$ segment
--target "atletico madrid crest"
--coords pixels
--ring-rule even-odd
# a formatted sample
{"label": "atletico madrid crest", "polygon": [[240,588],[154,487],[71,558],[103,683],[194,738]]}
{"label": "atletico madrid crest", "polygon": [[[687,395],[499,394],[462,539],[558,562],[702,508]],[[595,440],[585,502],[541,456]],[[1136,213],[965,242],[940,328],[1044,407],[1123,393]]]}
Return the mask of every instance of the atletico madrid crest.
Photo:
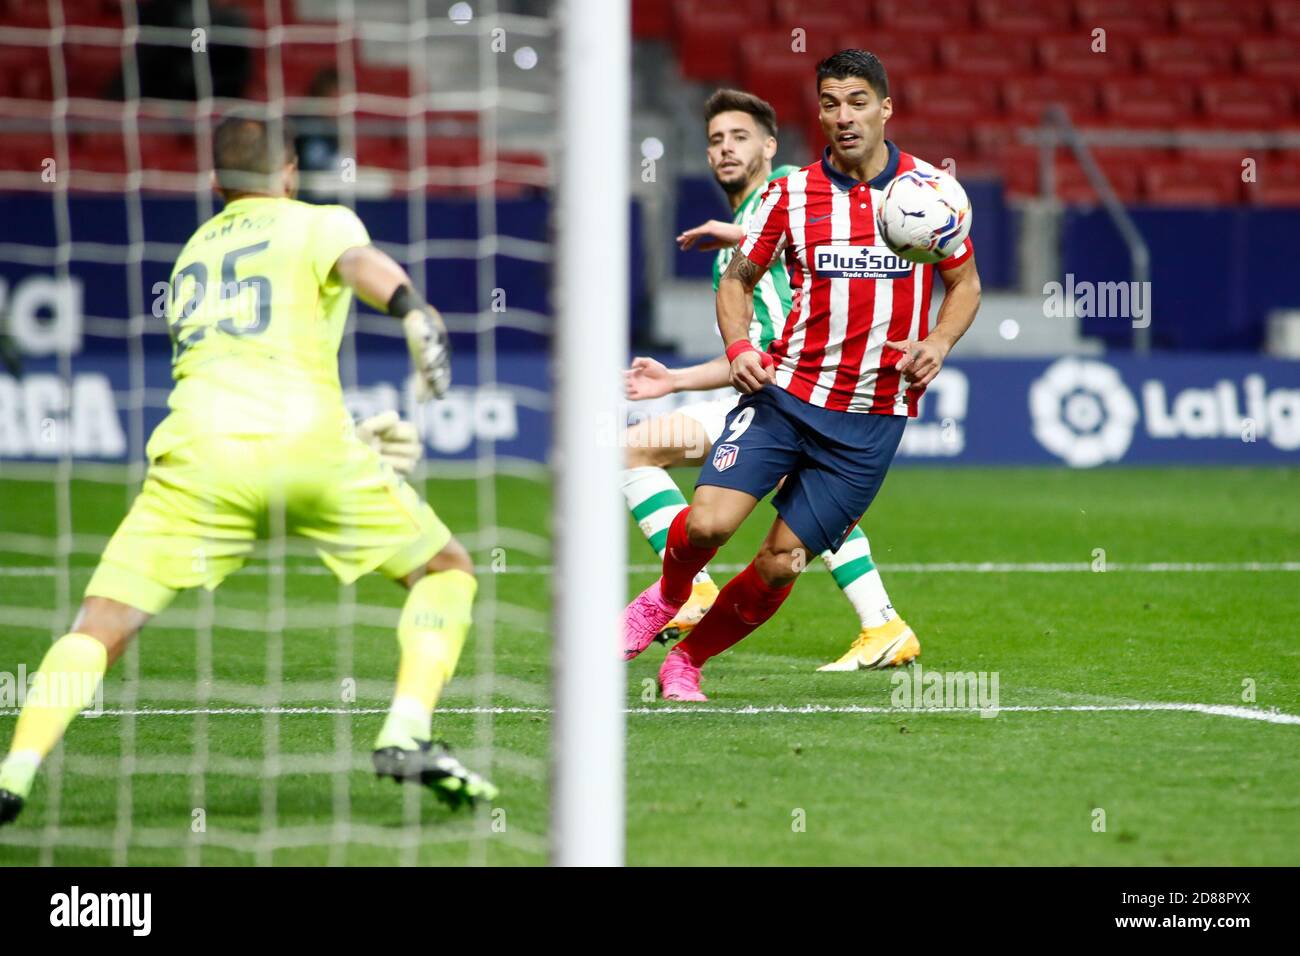
{"label": "atletico madrid crest", "polygon": [[732,466],[736,461],[740,450],[738,446],[733,444],[723,444],[718,446],[714,452],[712,463],[715,470],[720,472],[726,470]]}

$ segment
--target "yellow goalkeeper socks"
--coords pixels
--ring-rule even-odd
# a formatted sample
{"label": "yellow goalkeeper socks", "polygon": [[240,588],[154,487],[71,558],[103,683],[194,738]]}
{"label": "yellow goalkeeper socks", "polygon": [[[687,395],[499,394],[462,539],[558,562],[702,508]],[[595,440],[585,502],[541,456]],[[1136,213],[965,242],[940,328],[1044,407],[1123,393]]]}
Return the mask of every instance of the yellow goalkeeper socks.
{"label": "yellow goalkeeper socks", "polygon": [[457,569],[428,574],[411,588],[399,621],[398,639],[401,650],[397,684],[393,702],[375,745],[377,749],[392,746],[411,748],[414,744],[431,738],[432,711],[444,686],[453,674],[471,622],[471,607],[478,586],[473,576]]}
{"label": "yellow goalkeeper socks", "polygon": [[73,632],[61,637],[48,650],[28,690],[25,704],[19,716],[8,756],[0,767],[0,788],[26,798],[39,763],[56,745],[73,718],[94,700],[107,665],[107,649],[101,642],[87,635]]}

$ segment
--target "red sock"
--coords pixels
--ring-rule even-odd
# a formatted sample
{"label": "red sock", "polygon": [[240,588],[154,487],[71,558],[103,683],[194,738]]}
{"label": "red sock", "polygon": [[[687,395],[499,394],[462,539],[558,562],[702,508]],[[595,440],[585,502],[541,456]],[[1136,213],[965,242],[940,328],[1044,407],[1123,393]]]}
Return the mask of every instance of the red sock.
{"label": "red sock", "polygon": [[690,598],[694,576],[716,555],[717,548],[696,548],[690,544],[686,530],[687,517],[690,507],[681,510],[675,517],[669,528],[664,553],[661,592],[667,600],[683,605]]}
{"label": "red sock", "polygon": [[751,563],[739,574],[724,586],[711,609],[684,640],[679,642],[674,650],[686,653],[696,667],[737,643],[770,618],[777,611],[792,589],[793,583],[780,587],[773,587],[765,582]]}

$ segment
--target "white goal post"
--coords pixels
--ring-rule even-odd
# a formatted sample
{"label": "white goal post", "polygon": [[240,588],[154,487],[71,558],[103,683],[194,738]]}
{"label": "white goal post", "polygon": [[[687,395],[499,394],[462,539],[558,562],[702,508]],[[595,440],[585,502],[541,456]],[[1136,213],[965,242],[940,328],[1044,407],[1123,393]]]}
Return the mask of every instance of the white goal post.
{"label": "white goal post", "polygon": [[626,516],[619,492],[620,455],[614,418],[620,402],[618,370],[627,362],[628,324],[630,21],[628,0],[564,0],[560,8],[560,156],[557,205],[556,338],[552,376],[555,387],[555,536],[553,689],[555,703],[551,813],[552,862],[558,865],[620,865],[624,858],[624,667],[619,650],[619,622],[626,591]]}

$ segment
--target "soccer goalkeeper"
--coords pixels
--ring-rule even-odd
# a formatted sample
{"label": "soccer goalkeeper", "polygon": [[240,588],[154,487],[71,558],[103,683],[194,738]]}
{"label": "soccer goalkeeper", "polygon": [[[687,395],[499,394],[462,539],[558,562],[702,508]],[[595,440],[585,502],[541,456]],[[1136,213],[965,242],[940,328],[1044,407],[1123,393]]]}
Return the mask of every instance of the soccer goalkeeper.
{"label": "soccer goalkeeper", "polygon": [[423,399],[442,396],[450,381],[449,342],[441,316],[418,295],[402,267],[371,245],[364,224],[346,207],[309,205],[295,200],[296,160],[284,124],[241,115],[225,118],[214,130],[215,184],[225,208],[193,233],[173,269],[166,310],[174,351],[170,412],[148,441],[149,469],[142,491],[108,544],[71,629],[45,655],[0,772],[0,823],[12,820],[21,810],[40,762],[54,747],[75,715],[93,700],[100,679],[142,627],[184,588],[214,587],[243,565],[258,536],[292,534],[311,540],[325,564],[345,583],[377,569],[409,591],[398,624],[400,663],[393,701],[374,748],[376,774],[428,786],[453,805],[493,798],[497,790],[432,740],[432,710],[459,657],[470,623],[476,584],[469,554],[397,470],[409,472],[418,458],[419,441],[391,412],[354,427],[344,405],[336,360],[352,293],[403,321]]}

